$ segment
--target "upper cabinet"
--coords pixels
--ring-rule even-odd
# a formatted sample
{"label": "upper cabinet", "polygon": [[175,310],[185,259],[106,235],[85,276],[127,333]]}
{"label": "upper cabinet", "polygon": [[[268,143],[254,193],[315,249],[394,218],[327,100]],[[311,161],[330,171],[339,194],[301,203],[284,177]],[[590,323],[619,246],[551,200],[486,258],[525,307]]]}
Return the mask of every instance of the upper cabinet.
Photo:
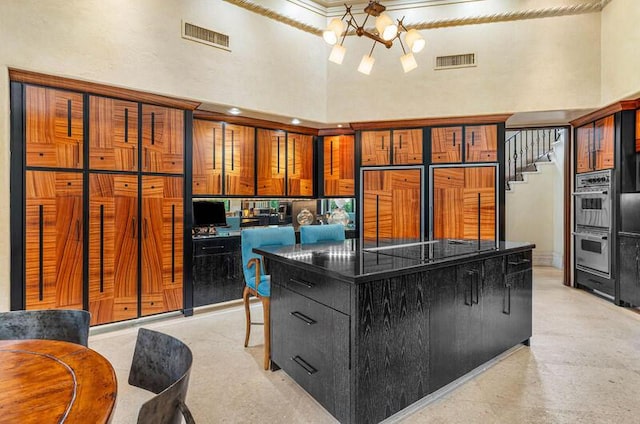
{"label": "upper cabinet", "polygon": [[465,126],[465,162],[497,162],[497,125],[483,125],[481,126]]}
{"label": "upper cabinet", "polygon": [[457,126],[455,127],[439,127],[431,129],[431,147],[432,155],[431,159],[432,163],[458,163],[462,162],[462,126]]}
{"label": "upper cabinet", "polygon": [[184,110],[150,105],[142,105],[142,172],[183,174],[184,129]]}
{"label": "upper cabinet", "polygon": [[403,165],[420,164],[423,162],[422,135],[422,129],[402,129],[393,131],[393,164],[398,165]]}
{"label": "upper cabinet", "polygon": [[137,171],[138,154],[138,103],[96,96],[91,96],[89,111],[89,154],[90,168],[100,170]]}
{"label": "upper cabinet", "polygon": [[279,131],[263,129],[257,129],[257,195],[262,196],[284,196],[285,194],[286,154],[286,145],[287,139],[285,131]]}
{"label": "upper cabinet", "polygon": [[255,166],[254,162],[255,154],[255,128],[236,125],[225,124],[224,138],[225,152],[224,168],[225,176],[225,194],[230,195],[236,195],[253,196],[255,193],[255,186],[254,182],[255,174]]}
{"label": "upper cabinet", "polygon": [[355,173],[354,146],[354,137],[351,135],[341,135],[325,137],[323,143],[323,162],[324,188],[324,196],[355,196],[355,184],[354,179]]}
{"label": "upper cabinet", "polygon": [[612,169],[614,166],[614,130],[615,120],[613,114],[592,123],[577,128],[576,133],[576,173],[580,173],[606,169]]}
{"label": "upper cabinet", "polygon": [[287,139],[287,191],[289,196],[313,196],[313,163],[314,159],[313,148],[313,136],[289,133]]}
{"label": "upper cabinet", "polygon": [[42,87],[26,86],[25,95],[25,119],[26,165],[31,166],[61,168],[74,168],[78,169],[83,167],[83,112],[84,106],[83,97],[81,93]]}
{"label": "upper cabinet", "polygon": [[361,166],[384,165],[391,165],[390,157],[391,135],[391,131],[363,131],[361,134]]}
{"label": "upper cabinet", "polygon": [[363,131],[361,134],[361,166],[389,165],[400,165],[421,164],[423,161],[422,150],[422,129],[397,129],[399,130],[376,131]]}
{"label": "upper cabinet", "polygon": [[193,120],[193,160],[192,177],[193,183],[192,190],[194,195],[222,195],[223,145],[223,132],[222,123],[204,120]]}

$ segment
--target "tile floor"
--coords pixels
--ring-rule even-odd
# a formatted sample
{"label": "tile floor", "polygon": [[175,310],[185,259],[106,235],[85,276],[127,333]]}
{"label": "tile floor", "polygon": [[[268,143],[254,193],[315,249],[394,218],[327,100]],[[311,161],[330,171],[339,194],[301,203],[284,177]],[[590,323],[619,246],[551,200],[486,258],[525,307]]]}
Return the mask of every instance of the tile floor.
{"label": "tile floor", "polygon": [[[535,268],[534,273],[534,315],[531,347],[516,349],[483,372],[410,414],[404,414],[386,421],[410,423],[640,423],[640,315],[582,291],[563,287],[560,282],[561,271],[551,268]],[[141,325],[176,336],[186,342],[193,351],[194,360],[187,402],[199,424],[216,423],[335,423],[334,419],[283,372],[266,372],[262,370],[262,327],[254,327],[250,348],[243,349],[244,315],[240,305],[222,310],[199,313],[190,318],[176,317]],[[127,379],[138,326],[90,336],[90,346],[108,358],[116,369],[119,384],[117,404],[113,424],[136,423],[138,407],[152,395],[128,385]],[[261,307],[256,303],[251,312],[261,316]]]}

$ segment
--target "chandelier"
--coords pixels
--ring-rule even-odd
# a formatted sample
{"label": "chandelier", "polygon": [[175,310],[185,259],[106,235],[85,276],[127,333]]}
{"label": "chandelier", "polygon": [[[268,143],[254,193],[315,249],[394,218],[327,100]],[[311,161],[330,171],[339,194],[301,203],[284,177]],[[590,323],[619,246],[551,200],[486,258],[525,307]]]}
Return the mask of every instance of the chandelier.
{"label": "chandelier", "polygon": [[[353,29],[359,37],[364,36],[373,40],[373,45],[369,53],[364,55],[358,68],[359,72],[369,75],[373,67],[375,60],[372,55],[377,42],[383,45],[388,49],[392,47],[394,40],[398,40],[403,52],[400,60],[405,73],[418,67],[413,53],[418,53],[425,47],[425,41],[421,34],[415,29],[407,30],[403,23],[404,17],[395,23],[385,12],[386,8],[377,1],[370,1],[363,11],[367,14],[362,25],[358,24],[351,12],[351,6],[345,5],[346,11],[342,18],[335,18],[331,20],[327,28],[323,33],[324,40],[333,47],[329,57],[329,61],[342,65],[346,50],[343,44],[349,29]],[[375,32],[369,32],[364,28],[370,16],[375,17]],[[407,52],[400,36],[403,31],[405,32],[404,39],[409,51]]]}

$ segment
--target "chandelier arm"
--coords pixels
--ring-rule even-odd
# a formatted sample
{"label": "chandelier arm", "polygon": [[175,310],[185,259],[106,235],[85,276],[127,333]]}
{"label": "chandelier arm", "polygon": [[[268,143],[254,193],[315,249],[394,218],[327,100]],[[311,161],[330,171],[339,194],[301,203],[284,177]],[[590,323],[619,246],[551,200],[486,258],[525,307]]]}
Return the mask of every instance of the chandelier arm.
{"label": "chandelier arm", "polygon": [[378,36],[367,31],[363,29],[357,33],[358,36],[363,35],[373,40],[382,44],[387,48],[391,48],[393,41],[394,40],[388,40],[390,41],[385,40]]}
{"label": "chandelier arm", "polygon": [[376,45],[376,44],[375,40],[370,51],[369,56],[372,56],[373,51]]}

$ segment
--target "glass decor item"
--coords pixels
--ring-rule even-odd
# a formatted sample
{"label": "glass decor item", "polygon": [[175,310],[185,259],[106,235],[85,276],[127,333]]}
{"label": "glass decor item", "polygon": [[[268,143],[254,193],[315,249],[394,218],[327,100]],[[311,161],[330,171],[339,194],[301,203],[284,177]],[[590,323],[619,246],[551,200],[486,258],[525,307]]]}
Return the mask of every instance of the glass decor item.
{"label": "glass decor item", "polygon": [[298,213],[297,218],[297,222],[301,225],[309,225],[313,223],[314,217],[313,215],[308,209],[304,208]]}
{"label": "glass decor item", "polygon": [[341,224],[346,227],[349,221],[349,217],[347,213],[341,208],[337,208],[332,211],[332,212],[328,220],[329,225],[330,224]]}

